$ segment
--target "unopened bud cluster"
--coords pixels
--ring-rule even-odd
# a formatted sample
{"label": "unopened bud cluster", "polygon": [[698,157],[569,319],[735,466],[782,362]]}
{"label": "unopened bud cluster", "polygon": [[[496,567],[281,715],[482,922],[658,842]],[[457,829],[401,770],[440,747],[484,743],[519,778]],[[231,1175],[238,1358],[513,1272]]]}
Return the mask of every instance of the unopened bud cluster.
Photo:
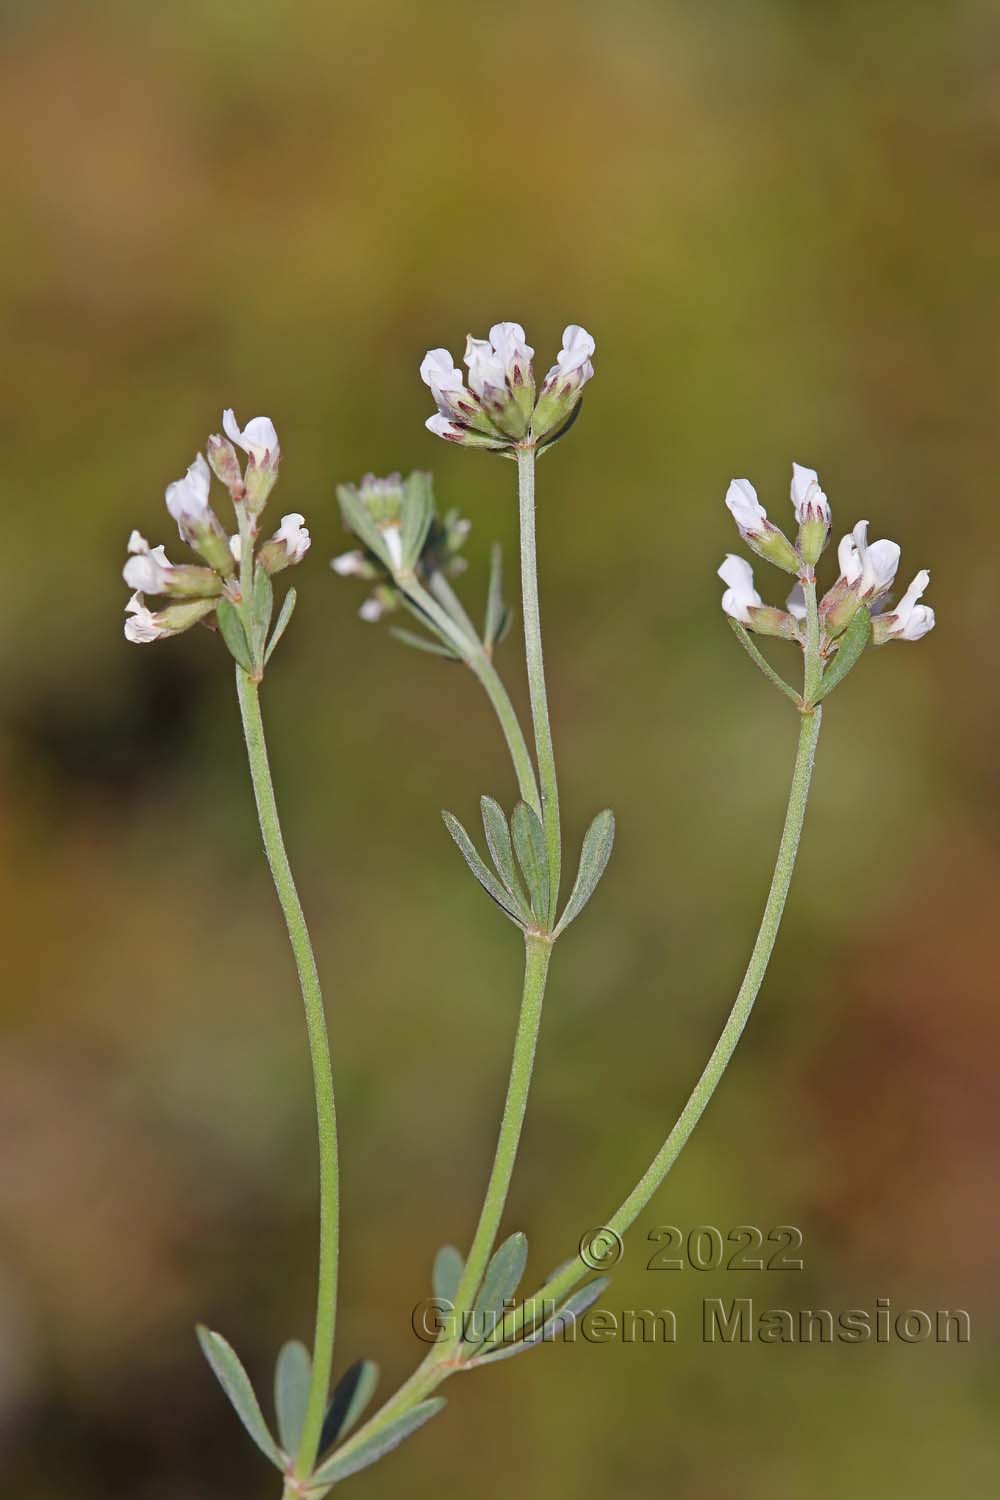
{"label": "unopened bud cluster", "polygon": [[[782,610],[765,604],[755,587],[752,568],[745,559],[730,553],[717,571],[726,586],[721,605],[726,614],[748,631],[796,640],[805,645],[807,629],[804,584],[814,585],[814,569],[830,539],[831,510],[815,471],[793,463],[791,498],[798,529],[794,544],[768,517],[748,479],[733,479],[725,500],[745,543],[762,558],[799,579]],[[929,571],[921,570],[896,604],[888,602],[900,561],[900,545],[887,539],[868,543],[868,521],[860,521],[838,546],[839,577],[819,603],[820,655],[827,660],[837,652],[837,642],[863,607],[871,616],[871,640],[876,646],[895,639],[914,641],[928,633],[936,623],[933,609],[919,602],[929,583]]]}
{"label": "unopened bud cluster", "polygon": [[[207,458],[199,452],[183,477],[166,486],[165,506],[177,525],[180,538],[201,560],[199,564],[170,562],[163,544],[152,548],[138,531],[131,532],[123,578],[134,592],[126,607],[125,636],[134,643],[148,643],[181,633],[197,623],[216,624],[220,603],[242,604],[244,535],[250,554],[250,581],[260,574],[270,575],[302,560],[311,542],[301,514],[284,515],[275,534],[256,548],[259,517],[278,478],[280,448],[273,423],[267,417],[255,417],[241,430],[231,409],[223,412],[223,435],[212,435],[206,443]],[[212,507],[210,496],[212,472],[229,493],[240,529],[230,535]],[[145,596],[154,596],[165,601],[157,610],[149,609]],[[247,456],[244,468],[236,452],[237,446]]]}
{"label": "unopened bud cluster", "polygon": [[562,349],[537,390],[532,363],[534,349],[526,344],[524,328],[516,322],[503,322],[491,326],[488,339],[467,338],[464,361],[468,371],[467,385],[447,348],[429,350],[420,367],[421,376],[432,392],[438,412],[425,422],[429,430],[442,438],[466,446],[510,453],[517,448],[544,448],[563,435],[578,413],[583,388],[593,375],[594,339],[582,326],[571,324],[564,329]]}
{"label": "unopened bud cluster", "polygon": [[361,548],[343,553],[332,560],[331,566],[338,575],[361,578],[376,585],[359,610],[362,619],[373,623],[400,605],[405,590],[399,586],[410,576],[428,584],[436,572],[452,577],[465,569],[465,560],[460,554],[471,525],[453,509],[440,517],[435,508],[431,475],[417,471],[403,479],[397,473],[384,478],[366,475],[358,486],[347,484],[338,486],[337,493],[344,525],[362,544]]}

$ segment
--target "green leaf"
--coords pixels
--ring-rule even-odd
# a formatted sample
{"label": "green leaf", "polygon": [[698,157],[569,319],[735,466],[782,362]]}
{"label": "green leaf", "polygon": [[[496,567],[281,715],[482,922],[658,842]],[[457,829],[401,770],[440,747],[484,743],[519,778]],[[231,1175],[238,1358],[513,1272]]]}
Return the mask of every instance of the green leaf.
{"label": "green leaf", "polygon": [[419,635],[400,627],[390,627],[390,634],[407,646],[454,661],[461,659],[455,651],[446,645]]}
{"label": "green leaf", "polygon": [[229,599],[220,599],[216,611],[216,616],[219,630],[231,654],[236,661],[248,674],[252,674],[254,669],[252,656],[239,612]]}
{"label": "green leaf", "polygon": [[311,1359],[308,1349],[301,1341],[294,1340],[285,1343],[279,1353],[275,1369],[275,1404],[279,1439],[282,1447],[289,1456],[294,1456],[298,1450],[307,1407],[311,1376]]}
{"label": "green leaf", "polygon": [[475,1365],[496,1362],[510,1358],[543,1343],[552,1342],[563,1329],[580,1317],[598,1300],[609,1284],[609,1277],[599,1277],[572,1295],[553,1316],[548,1319],[537,1329],[521,1340],[493,1349],[489,1348],[468,1362],[470,1368]]}
{"label": "green leaf", "polygon": [[593,894],[603,875],[612,851],[615,833],[615,819],[611,810],[604,810],[595,817],[588,829],[583,841],[578,871],[574,885],[561,918],[555,929],[556,936],[578,916]]}
{"label": "green leaf", "polygon": [[273,588],[268,571],[258,563],[255,572],[251,605],[251,612],[254,634],[254,653],[256,657],[261,658],[273,611]]}
{"label": "green leaf", "polygon": [[817,703],[828,695],[844,679],[857,663],[872,637],[871,614],[862,604],[839,639],[837,652],[823,674],[818,691],[814,694],[813,702]]}
{"label": "green leaf", "polygon": [[508,612],[502,596],[502,548],[499,543],[492,545],[490,559],[490,569],[483,637],[484,643],[488,649],[498,643],[502,636],[507,622]]}
{"label": "green leaf", "polygon": [[323,1426],[318,1451],[322,1454],[336,1442],[345,1437],[354,1426],[372,1398],[378,1382],[380,1371],[376,1363],[369,1360],[360,1360],[351,1366],[339,1380],[331,1396]]}
{"label": "green leaf", "polygon": [[436,1397],[424,1401],[393,1420],[370,1438],[349,1452],[331,1457],[314,1472],[309,1481],[310,1488],[338,1482],[374,1463],[397,1447],[445,1406],[445,1397]]}
{"label": "green leaf", "polygon": [[489,870],[460,822],[449,812],[443,810],[442,815],[445,825],[477,880],[513,923],[521,927],[522,923],[513,908],[511,900],[503,886]]}
{"label": "green leaf", "polygon": [[450,1244],[440,1247],[435,1257],[432,1275],[433,1296],[440,1301],[453,1304],[464,1269],[464,1258],[458,1249]]}
{"label": "green leaf", "polygon": [[731,628],[750,658],[768,680],[794,702],[798,706],[802,705],[800,695],[778,674],[755,645],[746,629],[737,621],[731,617],[727,617]]}
{"label": "green leaf", "polygon": [[274,650],[284,633],[290,621],[296,604],[297,596],[295,588],[290,586],[286,594],[274,629],[264,655],[265,666],[268,663]]}
{"label": "green leaf", "polygon": [[520,914],[526,919],[529,915],[528,900],[516,869],[511,838],[506,816],[497,801],[484,795],[481,799],[481,811],[486,840],[496,871]]}
{"label": "green leaf", "polygon": [[543,827],[536,813],[522,801],[515,807],[511,820],[511,830],[514,848],[526,882],[535,918],[540,922],[547,922],[550,888],[546,846]]}
{"label": "green leaf", "polygon": [[264,1454],[279,1469],[284,1469],[284,1459],[267,1426],[248,1376],[236,1353],[223,1337],[203,1326],[198,1324],[197,1336],[205,1357],[249,1435]]}
{"label": "green leaf", "polygon": [[511,1302],[523,1275],[527,1260],[528,1244],[526,1236],[519,1231],[514,1233],[500,1245],[490,1260],[474,1305],[470,1328],[464,1339],[466,1343],[481,1345],[492,1333],[497,1323],[509,1309],[507,1304]]}
{"label": "green leaf", "polygon": [[425,472],[417,471],[410,474],[404,482],[404,495],[402,508],[401,545],[404,566],[412,568],[419,558],[425,544],[434,514],[432,483],[431,476]]}

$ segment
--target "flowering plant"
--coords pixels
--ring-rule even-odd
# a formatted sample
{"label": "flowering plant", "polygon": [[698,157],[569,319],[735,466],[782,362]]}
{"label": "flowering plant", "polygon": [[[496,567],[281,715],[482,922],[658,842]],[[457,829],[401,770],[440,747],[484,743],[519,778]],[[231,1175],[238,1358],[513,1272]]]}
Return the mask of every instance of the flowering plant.
{"label": "flowering plant", "polygon": [[[436,1257],[431,1280],[441,1319],[437,1338],[416,1370],[374,1414],[361,1422],[379,1379],[376,1364],[366,1358],[348,1367],[331,1391],[337,1290],[338,1148],[331,1059],[315,959],[282,839],[264,737],[258,687],[295,605],[289,589],[272,630],[274,574],[302,560],[310,544],[301,514],[287,514],[271,537],[259,542],[259,521],[278,478],[280,451],[274,425],[259,416],[240,429],[232,410],[181,479],[166,488],[166,507],[200,562],[175,564],[134,530],[123,575],[134,592],[126,608],[125,636],[147,643],[203,625],[219,633],[234,660],[237,692],[263,841],[289,934],[304,1003],[316,1098],[320,1168],[320,1244],[316,1320],[312,1348],[292,1339],[279,1352],[275,1377],[276,1437],[234,1350],[220,1334],[199,1328],[203,1351],[247,1431],[282,1475],[285,1499],[320,1496],[395,1448],[444,1406],[437,1389],[450,1377],[523,1353],[552,1338],[600,1297],[609,1282],[598,1270],[602,1245],[583,1246],[527,1297],[521,1290],[528,1254],[527,1237],[516,1230],[497,1244],[525,1115],[553,947],[595,894],[612,852],[616,824],[609,809],[596,813],[583,840],[573,881],[564,900],[559,792],[543,655],[535,535],[535,462],[576,420],[593,367],[594,340],[580,325],[567,326],[556,361],[537,387],[522,326],[506,321],[465,346],[466,380],[444,348],[429,351],[420,368],[438,409],[426,426],[448,441],[515,460],[520,527],[521,607],[531,714],[531,744],[495,665],[495,650],[509,626],[499,549],[494,548],[482,629],[477,628],[453,587],[470,527],[455,511],[437,513],[430,475],[372,477],[337,489],[342,519],[358,545],[332,560],[335,573],[373,586],[359,613],[369,622],[403,611],[417,628],[390,627],[403,644],[465,664],[486,691],[510,753],[519,798],[508,813],[500,799],[483,794],[480,805],[485,853],[450,811],[443,821],[475,879],[522,936],[525,954],[522,998],[497,1146],[469,1252],[445,1244]],[[725,500],[743,539],[756,554],[797,580],[783,609],[763,603],[747,560],[731,553],[721,565],[722,608],[751,659],[798,711],[798,739],[786,816],[761,924],[730,1014],[691,1095],[650,1163],[600,1231],[605,1246],[617,1244],[662,1183],[701,1117],[736,1048],[764,979],[793,876],[825,700],[872,645],[920,638],[934,626],[934,612],[920,601],[930,577],[922,570],[894,606],[888,602],[901,552],[895,542],[867,540],[867,522],[861,520],[838,546],[839,575],[820,599],[815,571],[831,536],[831,509],[814,470],[793,464],[791,497],[797,528],[794,542],[769,519],[748,479],[733,479]],[[759,650],[755,635],[796,642],[803,657],[802,688],[790,685]],[[230,536],[209,502],[213,471],[233,502],[237,530]],[[147,594],[166,601],[156,612],[145,604]]]}

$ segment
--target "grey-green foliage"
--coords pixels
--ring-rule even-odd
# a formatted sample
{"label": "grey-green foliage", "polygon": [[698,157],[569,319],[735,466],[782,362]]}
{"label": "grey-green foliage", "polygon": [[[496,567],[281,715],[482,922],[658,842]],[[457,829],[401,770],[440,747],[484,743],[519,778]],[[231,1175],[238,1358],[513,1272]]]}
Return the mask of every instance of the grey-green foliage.
{"label": "grey-green foliage", "polygon": [[815,703],[825,698],[846,676],[856,664],[872,638],[871,614],[862,604],[839,639],[837,652],[823,674],[819,688],[814,697]]}
{"label": "grey-green foliage", "polygon": [[510,827],[514,849],[526,884],[533,914],[538,923],[547,923],[549,912],[550,886],[547,851],[543,827],[536,813],[525,802],[520,802],[514,807]]}
{"label": "grey-green foliage", "polygon": [[595,891],[611,856],[615,833],[615,820],[612,812],[606,808],[594,818],[584,837],[576,880],[565,908],[555,930],[556,935],[563,931],[580,913]]}
{"label": "grey-green foliage", "polygon": [[267,1425],[247,1373],[235,1352],[226,1340],[219,1334],[199,1324],[197,1334],[202,1349],[215,1375],[248,1433],[267,1458],[279,1469],[284,1469],[284,1458]]}
{"label": "grey-green foliage", "polygon": [[542,1343],[554,1341],[557,1335],[570,1324],[583,1315],[603,1293],[609,1283],[609,1277],[599,1277],[575,1293],[548,1319],[538,1328],[520,1341],[494,1348],[487,1344],[483,1352],[479,1353],[471,1363],[478,1364],[490,1363],[510,1358]]}
{"label": "grey-green foliage", "polygon": [[285,1343],[280,1350],[275,1369],[275,1405],[279,1440],[284,1451],[292,1457],[296,1454],[300,1441],[307,1407],[311,1376],[311,1359],[307,1347],[299,1341],[294,1340]]}
{"label": "grey-green foliage", "polygon": [[311,1477],[310,1486],[332,1485],[369,1466],[393,1450],[444,1407],[445,1398],[436,1397],[422,1402],[390,1422],[378,1432],[349,1452],[340,1455],[335,1454],[318,1468]]}
{"label": "grey-green foliage", "polygon": [[446,1245],[440,1248],[435,1257],[432,1276],[432,1285],[434,1297],[444,1303],[453,1304],[465,1266],[464,1258],[456,1246]]}
{"label": "grey-green foliage", "polygon": [[453,814],[444,810],[442,814],[445,825],[477,880],[513,923],[523,927],[523,919],[510,895],[499,879],[489,870],[463,826]]}
{"label": "grey-green foliage", "polygon": [[498,1321],[502,1319],[521,1281],[527,1261],[528,1243],[525,1235],[519,1231],[509,1236],[495,1251],[488,1265],[473,1308],[471,1322],[464,1341],[477,1348],[492,1333]]}
{"label": "grey-green foliage", "polygon": [[238,609],[229,599],[221,598],[217,606],[216,611],[217,625],[225,643],[236,662],[249,674],[253,672],[253,656]]}

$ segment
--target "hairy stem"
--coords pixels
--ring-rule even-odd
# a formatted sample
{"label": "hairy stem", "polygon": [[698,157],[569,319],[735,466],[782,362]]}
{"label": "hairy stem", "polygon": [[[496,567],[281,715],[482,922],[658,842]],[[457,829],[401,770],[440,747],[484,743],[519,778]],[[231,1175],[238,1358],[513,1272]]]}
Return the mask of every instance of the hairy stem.
{"label": "hairy stem", "polygon": [[549,919],[553,923],[557,912],[561,863],[561,839],[558,788],[548,706],[542,647],[535,532],[535,454],[532,448],[517,450],[520,535],[522,604],[527,671],[542,802],[542,815],[549,865],[551,893]]}
{"label": "hairy stem", "polygon": [[339,1171],[333,1076],[322,994],[312,946],[283,841],[270,770],[260,707],[258,685],[237,665],[236,680],[245,740],[262,836],[277,895],[286,923],[304,1004],[311,1059],[317,1119],[320,1172],[320,1240],[317,1303],[310,1389],[295,1473],[303,1478],[314,1468],[329,1391],[335,1327],[339,1225]]}

